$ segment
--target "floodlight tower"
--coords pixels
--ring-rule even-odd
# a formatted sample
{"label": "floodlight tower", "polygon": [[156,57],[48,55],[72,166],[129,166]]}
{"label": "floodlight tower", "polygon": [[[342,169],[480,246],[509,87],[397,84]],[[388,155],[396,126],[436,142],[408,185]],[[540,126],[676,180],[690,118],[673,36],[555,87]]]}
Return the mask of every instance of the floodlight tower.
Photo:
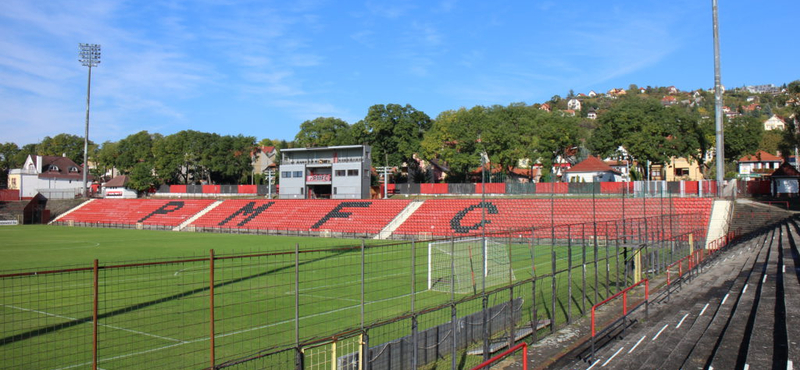
{"label": "floodlight tower", "polygon": [[713,33],[715,83],[714,87],[715,97],[715,120],[716,142],[716,168],[717,196],[722,196],[722,186],[724,179],[724,136],[723,119],[722,115],[723,111],[723,95],[721,79],[720,58],[719,33],[718,10],[717,0],[712,0],[712,13]]}
{"label": "floodlight tower", "polygon": [[88,168],[87,164],[88,160],[88,145],[89,123],[90,101],[91,72],[92,68],[97,66],[100,62],[100,44],[93,44],[79,43],[80,53],[80,61],[82,65],[88,67],[88,77],[87,86],[86,107],[85,130],[84,142],[83,165],[82,197],[88,197],[87,185],[88,177],[87,179]]}

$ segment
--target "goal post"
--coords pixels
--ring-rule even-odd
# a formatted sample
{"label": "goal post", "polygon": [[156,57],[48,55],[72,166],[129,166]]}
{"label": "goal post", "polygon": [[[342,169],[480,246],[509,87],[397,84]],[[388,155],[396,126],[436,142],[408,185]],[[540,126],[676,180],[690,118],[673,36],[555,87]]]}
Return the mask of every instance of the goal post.
{"label": "goal post", "polygon": [[509,259],[508,246],[488,239],[475,238],[434,242],[428,243],[428,254],[427,281],[429,290],[444,292],[449,292],[453,291],[460,294],[475,293],[482,290],[484,280],[487,288],[493,286],[509,283],[509,276],[515,280]]}

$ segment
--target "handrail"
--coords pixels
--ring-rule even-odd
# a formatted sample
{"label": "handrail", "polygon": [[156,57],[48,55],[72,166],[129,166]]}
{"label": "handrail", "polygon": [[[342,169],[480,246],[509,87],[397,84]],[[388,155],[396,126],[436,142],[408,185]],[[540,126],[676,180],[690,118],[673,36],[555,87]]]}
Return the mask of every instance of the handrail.
{"label": "handrail", "polygon": [[522,342],[495,356],[487,360],[471,369],[474,370],[478,370],[482,369],[518,350],[523,347],[523,355],[522,366],[523,370],[528,370],[528,343]]}
{"label": "handrail", "polygon": [[[595,352],[596,330],[596,317],[595,313],[597,308],[620,296],[621,295],[623,300],[622,309],[622,314],[623,324],[625,319],[627,319],[628,311],[628,302],[627,295],[629,291],[638,286],[644,284],[645,286],[645,298],[644,303],[649,306],[649,279],[643,279],[606,299],[603,301],[592,306],[591,311],[591,352],[590,359],[593,359]],[[642,303],[633,308],[638,308]]]}
{"label": "handrail", "polygon": [[644,279],[611,296],[603,301],[592,306],[591,313],[591,331],[593,338],[596,334],[595,312],[597,308],[622,295],[623,297],[623,315],[627,315],[627,292],[640,285],[645,283],[645,301],[649,300],[649,279]]}

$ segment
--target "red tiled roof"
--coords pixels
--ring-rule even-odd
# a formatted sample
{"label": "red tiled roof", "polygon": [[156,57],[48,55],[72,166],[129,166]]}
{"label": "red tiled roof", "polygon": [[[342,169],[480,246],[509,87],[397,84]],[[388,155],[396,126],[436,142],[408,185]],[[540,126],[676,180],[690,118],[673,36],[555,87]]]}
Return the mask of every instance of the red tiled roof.
{"label": "red tiled roof", "polygon": [[782,158],[779,157],[764,151],[759,151],[753,155],[747,155],[741,158],[738,162],[769,162],[782,161]]}
{"label": "red tiled roof", "polygon": [[611,167],[600,159],[590,155],[587,159],[577,164],[570,169],[565,172],[571,173],[578,172],[611,172],[619,174],[619,172]]}

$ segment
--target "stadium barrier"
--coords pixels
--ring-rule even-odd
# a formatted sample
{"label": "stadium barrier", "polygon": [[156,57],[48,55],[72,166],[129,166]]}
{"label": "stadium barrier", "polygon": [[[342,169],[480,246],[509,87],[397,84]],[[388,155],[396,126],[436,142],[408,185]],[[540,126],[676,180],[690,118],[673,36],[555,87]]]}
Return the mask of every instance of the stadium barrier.
{"label": "stadium barrier", "polygon": [[[102,368],[248,368],[287,369],[330,368],[351,369],[416,368],[457,362],[464,367],[476,367],[496,354],[521,343],[531,343],[589,313],[591,307],[634,283],[630,272],[639,268],[648,279],[664,272],[667,266],[697,247],[688,243],[687,233],[704,234],[691,216],[668,215],[487,233],[473,245],[455,237],[376,244],[346,245],[334,248],[302,247],[298,244],[271,248],[270,252],[222,254],[129,263],[105,263],[21,272],[6,272],[0,275],[0,305],[3,317],[0,351],[5,366],[13,368],[64,368],[98,366]],[[433,264],[432,246],[440,246],[439,263]],[[445,289],[431,289],[432,277]],[[465,293],[457,292],[458,283],[468,286]],[[630,259],[632,252],[643,256],[639,260]]]}
{"label": "stadium barrier", "polygon": [[[388,193],[409,196],[474,195],[488,194],[497,195],[548,195],[552,194],[575,195],[612,195],[657,196],[665,194],[681,197],[712,197],[716,195],[716,181],[704,180],[700,181],[645,181],[572,183],[562,182],[550,183],[546,182],[532,183],[503,182],[471,183],[411,183],[389,184]],[[162,185],[157,189],[156,196],[194,196],[227,194],[254,195],[267,195],[269,190],[266,185]],[[749,187],[744,188],[748,194],[769,194],[769,186],[762,186],[751,181]],[[278,194],[277,186],[273,185],[272,194]],[[381,185],[379,194],[383,195],[383,185]],[[755,191],[753,185],[759,185]]]}

